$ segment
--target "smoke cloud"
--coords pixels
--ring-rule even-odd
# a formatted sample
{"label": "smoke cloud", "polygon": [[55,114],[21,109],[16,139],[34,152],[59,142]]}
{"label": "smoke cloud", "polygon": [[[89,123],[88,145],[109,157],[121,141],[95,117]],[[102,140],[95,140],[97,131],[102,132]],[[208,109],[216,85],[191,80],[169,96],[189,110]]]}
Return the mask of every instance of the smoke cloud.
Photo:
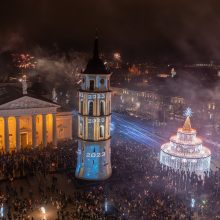
{"label": "smoke cloud", "polygon": [[24,39],[22,34],[18,32],[7,32],[7,33],[0,35],[0,54],[8,51],[17,50],[17,49],[22,47],[24,43]]}

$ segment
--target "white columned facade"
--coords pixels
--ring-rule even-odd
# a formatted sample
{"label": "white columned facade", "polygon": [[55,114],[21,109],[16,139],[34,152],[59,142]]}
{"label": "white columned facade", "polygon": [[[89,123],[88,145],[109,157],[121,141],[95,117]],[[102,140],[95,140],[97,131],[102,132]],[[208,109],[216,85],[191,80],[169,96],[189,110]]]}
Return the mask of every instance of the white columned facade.
{"label": "white columned facade", "polygon": [[20,116],[15,116],[16,122],[16,150],[19,151],[21,147],[20,138]]}
{"label": "white columned facade", "polygon": [[46,147],[47,145],[47,136],[46,121],[46,114],[42,114],[42,139],[43,147]]}
{"label": "white columned facade", "polygon": [[5,116],[4,119],[4,136],[5,150],[8,154],[9,151],[9,136],[8,121],[8,116]]}
{"label": "white columned facade", "polygon": [[54,113],[53,112],[52,117],[53,123],[52,121],[53,129],[53,144],[56,148],[57,144],[57,140],[56,125],[56,114]]}
{"label": "white columned facade", "polygon": [[[0,116],[2,117],[4,124],[2,124],[3,128],[2,129],[3,149],[6,154],[15,147],[15,150],[18,151],[23,147],[29,147],[28,144],[32,144],[33,148],[40,144],[45,147],[47,144],[48,140],[52,141],[55,146],[57,142],[56,125],[56,116],[57,110],[60,106],[57,104],[47,101],[31,97],[31,96],[26,95],[15,99],[7,103],[0,104]],[[52,114],[52,117],[45,117],[49,114]],[[38,121],[38,115],[42,117],[39,117],[40,121]],[[51,121],[47,125],[47,120]],[[9,135],[9,133],[13,135],[11,138]],[[37,134],[39,134],[39,143]],[[29,117],[27,121],[25,117]],[[48,131],[49,136],[46,135]]]}
{"label": "white columned facade", "polygon": [[35,148],[36,146],[36,115],[34,115],[36,114],[32,115],[32,148]]}

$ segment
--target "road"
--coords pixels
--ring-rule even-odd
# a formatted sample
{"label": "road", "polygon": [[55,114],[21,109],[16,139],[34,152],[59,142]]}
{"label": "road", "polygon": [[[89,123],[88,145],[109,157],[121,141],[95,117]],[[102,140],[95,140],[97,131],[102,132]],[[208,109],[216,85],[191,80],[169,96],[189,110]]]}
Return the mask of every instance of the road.
{"label": "road", "polygon": [[163,142],[164,143],[166,139],[154,133],[154,129],[149,124],[145,124],[141,122],[143,121],[138,122],[132,118],[133,117],[123,115],[118,113],[113,113],[112,116],[112,122],[111,129],[114,135],[114,132],[119,132],[123,134],[127,137],[141,144],[146,145],[146,147],[151,148],[159,148]]}

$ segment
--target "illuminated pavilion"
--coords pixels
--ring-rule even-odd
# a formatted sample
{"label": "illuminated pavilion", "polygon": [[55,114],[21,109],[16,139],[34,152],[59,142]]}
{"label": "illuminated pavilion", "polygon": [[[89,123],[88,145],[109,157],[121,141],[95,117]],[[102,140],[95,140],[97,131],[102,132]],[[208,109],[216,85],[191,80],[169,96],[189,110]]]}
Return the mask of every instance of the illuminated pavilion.
{"label": "illuminated pavilion", "polygon": [[0,152],[11,152],[26,148],[34,148],[38,146],[44,147],[48,144],[52,144],[55,146],[57,145],[57,141],[65,139],[72,139],[72,116],[71,112],[60,112],[56,111],[61,107],[56,103],[42,97],[32,95],[28,93],[23,91],[23,95],[20,91],[10,87],[1,87],[0,90]]}
{"label": "illuminated pavilion", "polygon": [[166,143],[161,146],[160,159],[160,163],[164,165],[172,168],[176,170],[180,170],[194,172],[201,174],[205,171],[210,171],[211,151],[207,147],[203,146],[201,139],[196,136],[196,130],[191,128],[190,117],[188,115],[182,128],[178,128],[177,135],[171,137],[169,143]]}

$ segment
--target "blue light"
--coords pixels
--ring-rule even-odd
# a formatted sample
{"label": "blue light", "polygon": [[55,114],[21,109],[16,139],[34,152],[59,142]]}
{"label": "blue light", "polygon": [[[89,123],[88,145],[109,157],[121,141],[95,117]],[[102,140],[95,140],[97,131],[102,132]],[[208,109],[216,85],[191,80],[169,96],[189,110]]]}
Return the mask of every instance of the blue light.
{"label": "blue light", "polygon": [[112,122],[111,122],[110,126],[110,130],[112,133],[115,129],[115,124]]}
{"label": "blue light", "polygon": [[3,204],[1,204],[0,211],[0,217],[3,218],[4,216],[4,208]]}
{"label": "blue light", "polygon": [[105,212],[108,212],[108,203],[107,198],[105,198],[104,209],[105,207]]}
{"label": "blue light", "polygon": [[186,117],[192,117],[192,115],[193,113],[191,108],[189,107],[187,107],[184,112],[183,115]]}
{"label": "blue light", "polygon": [[115,126],[119,131],[121,133],[127,137],[136,141],[141,144],[145,145],[148,147],[160,147],[161,143],[165,141],[165,139],[153,133],[152,130],[151,130],[144,125],[144,126],[138,123],[132,122],[125,119],[123,119],[123,116],[117,113],[115,113],[112,115],[112,119]]}
{"label": "blue light", "polygon": [[191,200],[191,207],[194,208],[195,206],[195,199],[193,197]]}
{"label": "blue light", "polygon": [[[110,170],[111,164],[109,160],[110,160],[110,156],[108,151],[105,151],[105,146],[110,146],[110,140],[102,142],[95,143],[79,140],[78,143],[78,151],[82,151],[82,154],[78,154],[77,157],[77,164],[76,171],[75,175],[79,178],[91,180],[96,180],[105,179],[111,174]],[[83,147],[85,149],[82,149],[82,145]]]}

